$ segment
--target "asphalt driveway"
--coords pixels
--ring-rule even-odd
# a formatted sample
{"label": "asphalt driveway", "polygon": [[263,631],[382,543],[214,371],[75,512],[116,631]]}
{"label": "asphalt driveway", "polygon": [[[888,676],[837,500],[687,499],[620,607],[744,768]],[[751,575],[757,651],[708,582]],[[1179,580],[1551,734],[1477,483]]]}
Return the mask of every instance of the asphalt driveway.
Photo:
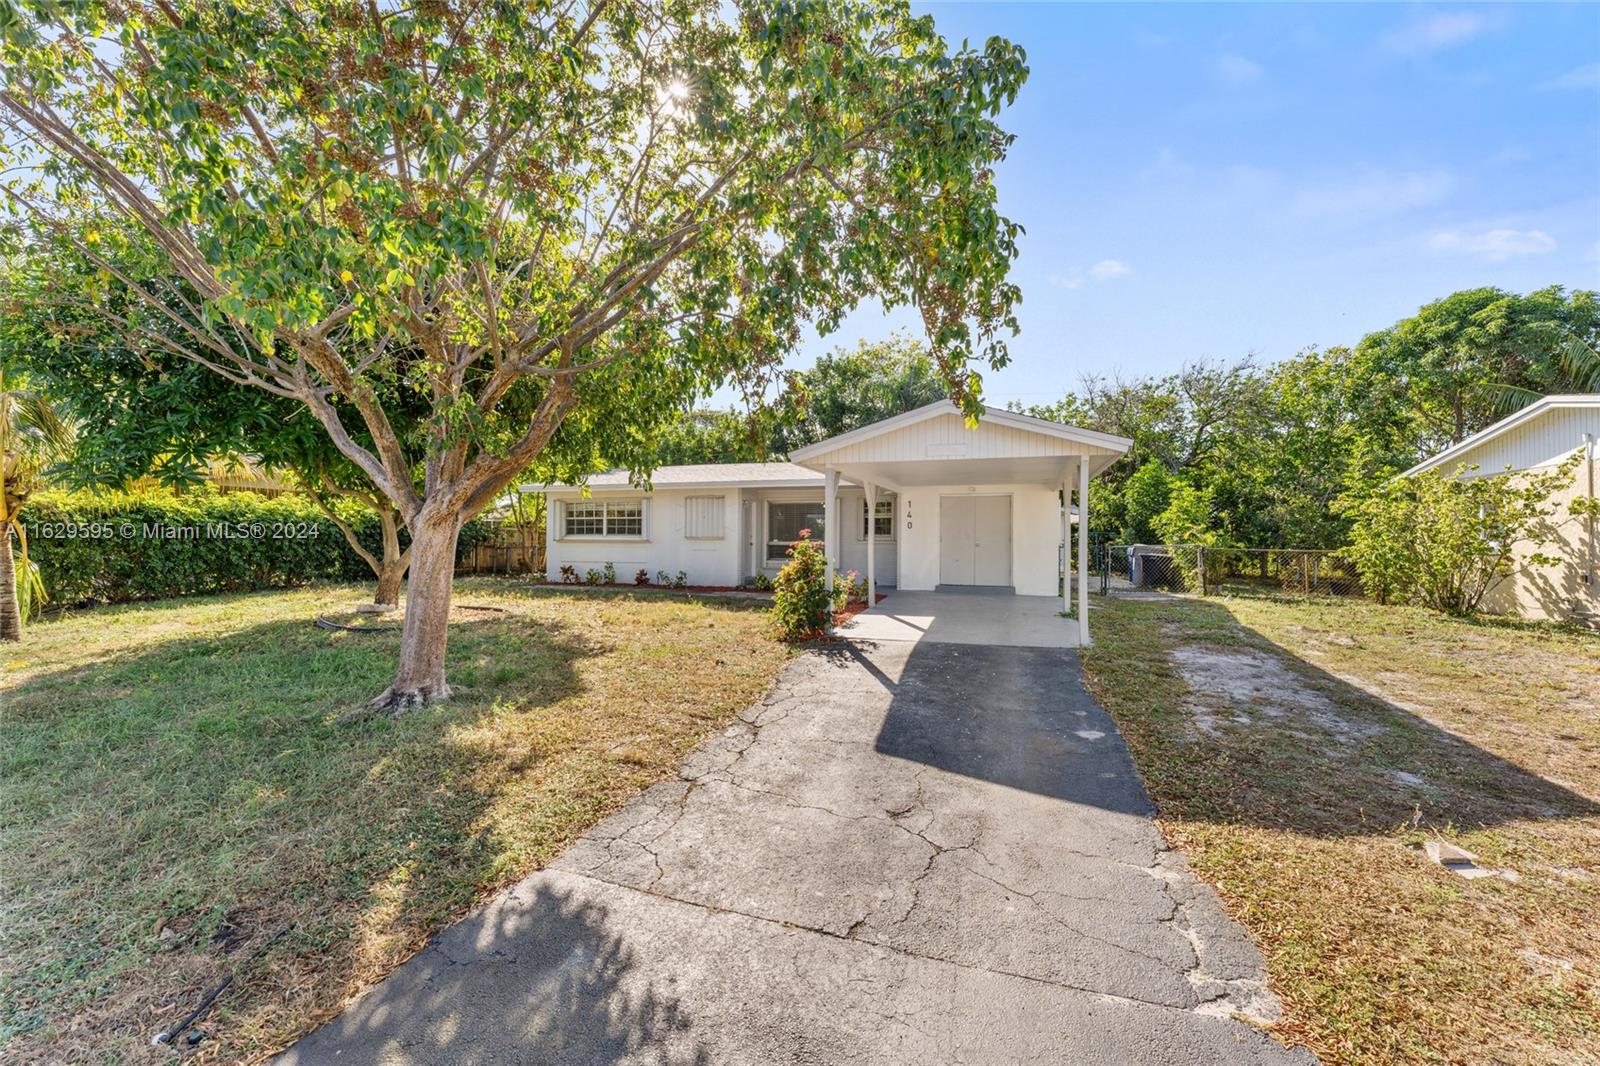
{"label": "asphalt driveway", "polygon": [[1082,689],[1074,651],[922,642],[845,643],[797,658],[768,697],[685,762],[679,779],[656,785],[579,841],[551,868],[533,875],[445,933],[341,1016],[288,1051],[281,1063],[801,1064],[1060,1063],[1225,1064],[1314,1062],[1229,1015],[1272,1016],[1258,953],[1155,830],[1150,806],[1112,723]]}

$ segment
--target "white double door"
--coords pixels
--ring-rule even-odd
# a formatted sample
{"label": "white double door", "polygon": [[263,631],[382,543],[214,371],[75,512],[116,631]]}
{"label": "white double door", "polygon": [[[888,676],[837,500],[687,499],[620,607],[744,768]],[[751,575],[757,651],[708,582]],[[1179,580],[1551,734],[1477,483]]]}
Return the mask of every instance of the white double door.
{"label": "white double door", "polygon": [[1011,585],[1011,497],[1000,495],[968,495],[940,497],[940,583],[945,585],[1006,586]]}

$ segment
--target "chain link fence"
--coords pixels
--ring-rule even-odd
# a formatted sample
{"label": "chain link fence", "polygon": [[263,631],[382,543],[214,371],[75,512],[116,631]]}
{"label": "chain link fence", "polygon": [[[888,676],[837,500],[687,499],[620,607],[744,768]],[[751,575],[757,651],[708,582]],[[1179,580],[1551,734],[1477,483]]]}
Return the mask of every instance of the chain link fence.
{"label": "chain link fence", "polygon": [[1252,592],[1312,596],[1349,596],[1362,594],[1359,577],[1352,563],[1335,551],[1291,548],[1220,548],[1197,545],[1104,545],[1099,554],[1102,592],[1120,588],[1196,593],[1202,595],[1235,594]]}

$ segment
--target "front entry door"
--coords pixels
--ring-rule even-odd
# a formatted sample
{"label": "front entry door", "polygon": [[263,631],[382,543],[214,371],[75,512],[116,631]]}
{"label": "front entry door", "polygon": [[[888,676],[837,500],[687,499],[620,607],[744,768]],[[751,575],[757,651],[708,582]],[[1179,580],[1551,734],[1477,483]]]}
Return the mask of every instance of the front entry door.
{"label": "front entry door", "polygon": [[1011,499],[1007,496],[948,496],[940,499],[940,536],[941,550],[940,583],[950,585],[1007,586],[1011,585]]}

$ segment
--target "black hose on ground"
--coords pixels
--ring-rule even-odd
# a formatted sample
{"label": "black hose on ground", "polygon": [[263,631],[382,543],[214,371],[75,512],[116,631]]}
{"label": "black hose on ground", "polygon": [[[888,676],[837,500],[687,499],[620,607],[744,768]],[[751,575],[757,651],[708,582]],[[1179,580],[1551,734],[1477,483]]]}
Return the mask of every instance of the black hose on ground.
{"label": "black hose on ground", "polygon": [[367,626],[363,625],[350,625],[336,622],[323,615],[317,615],[314,620],[314,625],[322,630],[367,633],[395,631],[401,627],[394,625]]}
{"label": "black hose on ground", "polygon": [[261,944],[220,983],[187,1015],[175,1026],[170,1029],[159,1032],[152,1040],[152,1046],[171,1045],[183,1031],[196,1021],[233,982],[238,973],[261,955],[273,944],[283,937],[296,925],[291,921]]}
{"label": "black hose on ground", "polygon": [[[324,615],[317,615],[314,620],[316,627],[330,631],[340,631],[366,633],[371,633],[395,631],[402,627],[395,625],[352,625],[336,622]],[[467,604],[455,604],[455,608],[460,610],[499,613],[507,613],[507,609],[499,606]]]}

